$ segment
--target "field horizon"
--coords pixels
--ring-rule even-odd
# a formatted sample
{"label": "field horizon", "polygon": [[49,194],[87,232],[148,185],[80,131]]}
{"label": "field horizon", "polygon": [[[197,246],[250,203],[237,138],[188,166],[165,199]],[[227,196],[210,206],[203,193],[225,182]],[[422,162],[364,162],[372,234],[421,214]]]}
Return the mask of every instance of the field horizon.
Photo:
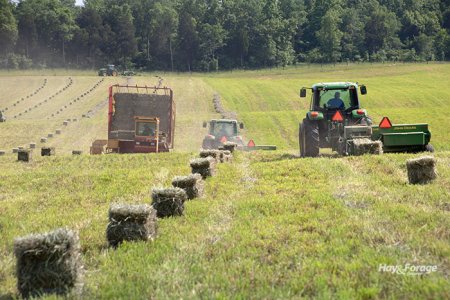
{"label": "field horizon", "polygon": [[[445,112],[449,105],[450,89],[446,83],[450,75],[450,63],[410,64],[315,65],[261,70],[185,74],[154,72],[132,77],[99,77],[92,71],[63,70],[12,72],[0,71],[0,111],[7,107],[5,123],[0,123],[0,149],[7,152],[0,157],[0,299],[19,298],[15,274],[14,239],[29,234],[46,232],[61,226],[79,231],[84,272],[82,294],[70,294],[69,298],[121,299],[230,298],[246,299],[321,298],[389,299],[450,299],[450,120]],[[438,179],[428,185],[409,185],[406,172],[405,160],[430,153],[409,153],[339,157],[326,150],[319,158],[298,158],[298,126],[309,106],[309,98],[298,98],[300,87],[327,81],[356,81],[367,85],[368,94],[360,99],[376,124],[386,115],[395,123],[429,123],[437,164]],[[108,248],[105,235],[110,203],[151,203],[151,188],[170,186],[173,176],[190,174],[189,160],[197,157],[205,131],[202,127],[203,121],[221,116],[214,111],[213,96],[219,94],[223,105],[245,123],[244,140],[254,139],[257,144],[276,144],[279,150],[271,152],[237,152],[232,163],[219,165],[217,175],[206,180],[206,192],[203,198],[186,202],[184,216],[159,220],[159,236],[152,242],[125,243],[115,250]],[[94,140],[107,138],[107,86],[118,83],[155,85],[161,73],[166,86],[173,88],[177,107],[174,151],[170,153],[89,156],[89,147]],[[382,266],[436,266],[436,271],[418,275],[393,273]],[[37,144],[32,163],[19,163],[11,148],[28,147],[31,142]],[[40,157],[38,149],[43,146],[56,147],[56,157]],[[84,155],[72,156],[71,150],[82,150]],[[39,141],[50,133],[54,135],[43,144]]]}

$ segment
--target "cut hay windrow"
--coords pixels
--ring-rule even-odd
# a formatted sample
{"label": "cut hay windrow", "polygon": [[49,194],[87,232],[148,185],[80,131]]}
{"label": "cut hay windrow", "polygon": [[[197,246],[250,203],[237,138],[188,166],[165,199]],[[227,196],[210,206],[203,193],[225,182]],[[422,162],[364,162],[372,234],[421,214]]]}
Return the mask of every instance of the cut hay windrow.
{"label": "cut hay windrow", "polygon": [[188,199],[192,200],[193,199],[198,198],[203,196],[204,190],[204,180],[203,182],[202,177],[200,174],[196,173],[197,174],[193,174],[186,176],[179,176],[175,177],[172,181],[172,185],[175,187],[181,188],[182,189],[186,192]]}
{"label": "cut hay windrow", "polygon": [[430,156],[424,156],[414,159],[409,159],[406,163],[408,178],[410,184],[426,184],[431,182],[436,179],[437,175],[436,168],[436,161],[434,157]]}
{"label": "cut hay windrow", "polygon": [[371,139],[365,138],[359,138],[353,140],[354,150],[354,155],[375,154],[383,154],[382,142],[380,141],[372,141]]}
{"label": "cut hay windrow", "polygon": [[110,205],[109,214],[109,223],[106,231],[106,235],[108,242],[111,246],[115,247],[124,241],[145,241],[155,239],[157,232],[157,218],[156,211],[152,206],[144,204],[140,205],[116,204]]}
{"label": "cut hay windrow", "polygon": [[14,241],[14,252],[17,262],[18,289],[23,298],[34,297],[38,297],[47,293],[63,295],[81,284],[82,267],[78,234],[73,231],[65,229],[58,229],[45,234],[30,235],[25,237],[19,238]]}
{"label": "cut hay windrow", "polygon": [[187,194],[183,189],[179,188],[169,188],[165,189],[152,189],[152,205],[154,209],[156,209],[158,218],[161,218],[173,216],[179,216],[183,215],[184,211],[184,203],[187,199]]}
{"label": "cut hay windrow", "polygon": [[215,175],[216,161],[215,159],[211,157],[206,157],[208,158],[199,158],[191,160],[190,163],[191,168],[192,172],[190,173],[194,174],[197,173],[201,175],[204,180],[208,177],[213,176]]}

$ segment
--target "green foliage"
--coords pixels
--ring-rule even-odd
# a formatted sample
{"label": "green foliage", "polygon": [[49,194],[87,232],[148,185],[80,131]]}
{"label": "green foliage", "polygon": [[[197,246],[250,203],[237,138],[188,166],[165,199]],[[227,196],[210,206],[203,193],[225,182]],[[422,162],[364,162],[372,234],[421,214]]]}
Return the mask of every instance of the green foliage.
{"label": "green foliage", "polygon": [[113,63],[124,68],[132,66],[147,70],[179,70],[186,71],[242,68],[283,67],[305,61],[327,63],[358,61],[422,61],[450,59],[450,12],[447,0],[390,0],[386,1],[376,0],[360,1],[350,0],[316,1],[294,0],[231,0],[227,1],[211,0],[147,0],[143,1],[125,0],[86,0],[84,7],[76,8],[72,0],[21,0],[15,7],[6,0],[0,0],[5,9],[0,10],[0,52],[12,51],[30,58],[37,64],[45,64],[51,66],[65,66],[70,64],[82,67],[102,66],[106,63]]}

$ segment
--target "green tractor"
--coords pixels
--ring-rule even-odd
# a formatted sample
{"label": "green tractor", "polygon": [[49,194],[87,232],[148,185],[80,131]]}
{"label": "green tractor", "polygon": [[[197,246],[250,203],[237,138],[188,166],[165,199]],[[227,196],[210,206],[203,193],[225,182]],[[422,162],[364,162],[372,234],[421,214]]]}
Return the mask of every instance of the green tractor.
{"label": "green tractor", "polygon": [[[320,148],[329,148],[341,155],[359,155],[367,153],[378,154],[385,152],[408,152],[433,151],[433,147],[429,143],[432,135],[428,129],[428,124],[410,124],[392,125],[389,119],[385,116],[378,126],[373,126],[372,121],[365,109],[361,108],[358,90],[362,96],[368,93],[365,85],[359,87],[357,83],[344,82],[317,83],[311,87],[312,97],[310,110],[299,126],[300,157],[318,157]],[[306,88],[301,88],[299,97],[306,97]]]}
{"label": "green tractor", "polygon": [[109,64],[105,67],[107,68],[103,68],[99,69],[98,75],[101,76],[117,76],[118,74],[117,69],[116,71],[115,65],[111,64]]}

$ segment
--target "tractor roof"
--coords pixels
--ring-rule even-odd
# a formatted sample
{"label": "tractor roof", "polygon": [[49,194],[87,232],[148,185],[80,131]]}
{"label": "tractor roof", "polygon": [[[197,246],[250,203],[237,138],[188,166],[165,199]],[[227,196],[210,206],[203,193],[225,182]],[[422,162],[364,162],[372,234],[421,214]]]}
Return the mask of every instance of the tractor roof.
{"label": "tractor roof", "polygon": [[317,88],[324,89],[322,88],[329,89],[346,89],[352,86],[356,88],[358,87],[357,83],[347,82],[327,82],[325,83],[317,83],[312,86],[313,89],[319,89]]}
{"label": "tractor roof", "polygon": [[221,123],[219,122],[227,123],[236,122],[234,123],[238,122],[236,120],[228,119],[212,119],[211,122]]}

